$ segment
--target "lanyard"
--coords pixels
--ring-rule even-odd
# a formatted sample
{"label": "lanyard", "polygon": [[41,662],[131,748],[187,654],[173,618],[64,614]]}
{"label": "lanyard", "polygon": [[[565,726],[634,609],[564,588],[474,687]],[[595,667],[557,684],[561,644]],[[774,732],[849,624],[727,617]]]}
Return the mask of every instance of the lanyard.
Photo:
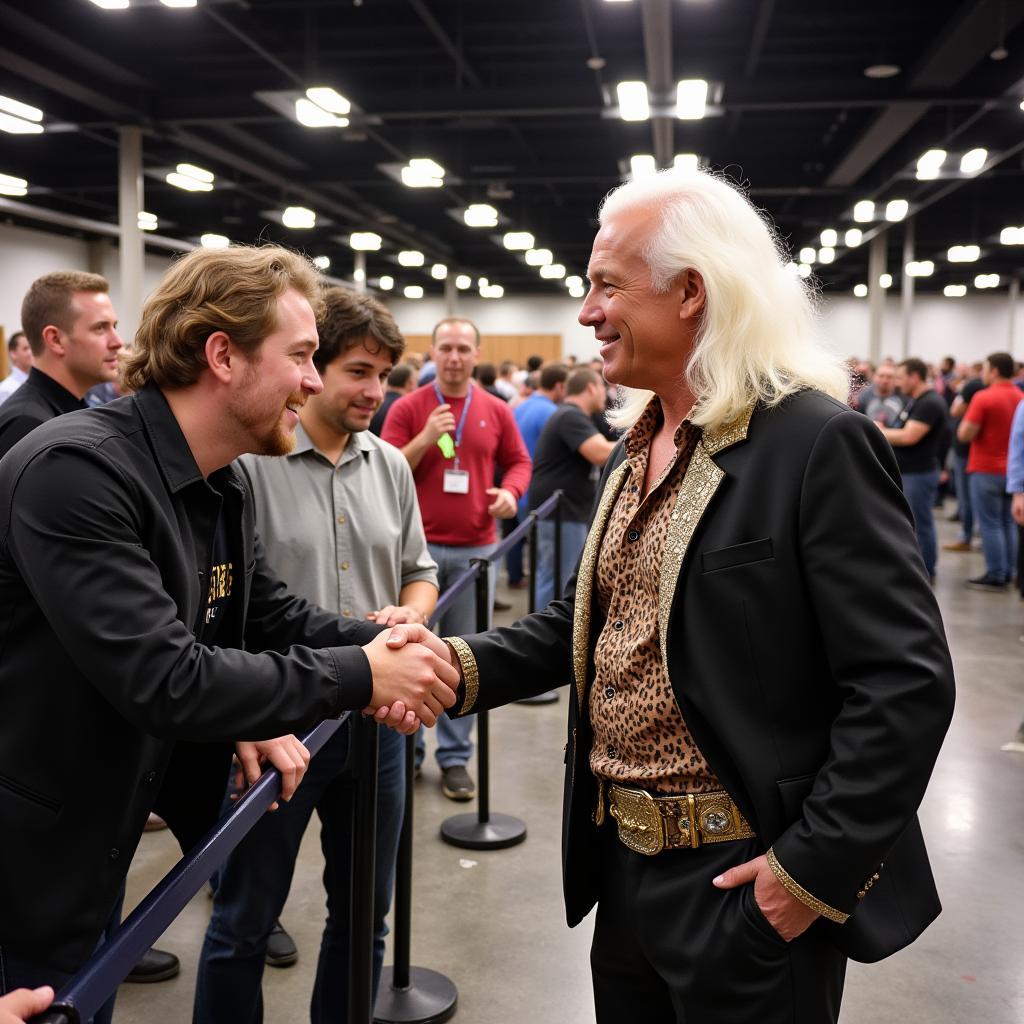
{"label": "lanyard", "polygon": [[[459,422],[457,426],[454,443],[457,450],[460,444],[462,436],[473,394],[474,385],[471,382],[469,388]],[[434,386],[435,392],[439,405],[446,404],[438,385],[435,379]],[[456,456],[456,463],[459,461]]]}

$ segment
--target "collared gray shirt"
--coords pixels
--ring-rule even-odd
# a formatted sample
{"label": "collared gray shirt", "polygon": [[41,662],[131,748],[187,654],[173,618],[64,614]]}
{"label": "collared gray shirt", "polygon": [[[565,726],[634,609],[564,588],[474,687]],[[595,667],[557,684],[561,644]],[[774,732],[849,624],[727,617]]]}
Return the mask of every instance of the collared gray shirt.
{"label": "collared gray shirt", "polygon": [[284,457],[244,455],[237,461],[253,487],[257,528],[271,566],[293,591],[329,610],[359,618],[386,605],[397,604],[403,585],[422,580],[438,586],[437,567],[428,552],[411,471],[401,451],[366,431],[352,434],[336,466],[317,449],[301,425],[296,426],[296,448]]}

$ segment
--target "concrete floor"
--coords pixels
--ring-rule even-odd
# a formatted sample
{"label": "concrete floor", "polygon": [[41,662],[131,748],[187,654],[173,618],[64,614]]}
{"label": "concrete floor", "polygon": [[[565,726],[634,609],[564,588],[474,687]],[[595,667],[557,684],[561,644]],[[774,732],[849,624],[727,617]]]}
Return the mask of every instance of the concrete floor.
{"label": "concrete floor", "polygon": [[[1024,895],[1024,755],[999,751],[1024,715],[1024,607],[1016,593],[990,594],[965,590],[963,580],[983,569],[981,554],[941,554],[936,587],[957,669],[958,708],[921,813],[945,912],[915,945],[878,965],[849,967],[842,1023],[939,1022],[946,1024],[1021,1024],[1024,1020],[1024,941],[1021,930]],[[508,707],[491,715],[491,809],[521,817],[529,827],[525,843],[501,852],[473,852],[454,849],[437,838],[441,820],[468,808],[454,805],[439,793],[437,768],[430,756],[416,791],[412,962],[448,975],[460,991],[456,1021],[479,1024],[527,1021],[581,1024],[594,1020],[588,966],[591,920],[572,930],[565,927],[560,888],[559,843],[562,760],[566,709],[564,692],[557,705]],[[267,970],[263,981],[267,1022],[305,1021],[323,914],[319,845],[315,828],[306,835],[284,920],[302,951],[297,966]],[[189,1020],[196,960],[210,910],[203,893],[195,898],[158,944],[182,957],[182,975],[168,983],[121,987],[115,1017],[117,1024]],[[129,877],[129,906],[142,897],[174,862],[176,848],[167,833],[146,835]],[[525,605],[525,595],[499,591],[517,610],[498,617],[507,622]],[[942,521],[941,540],[954,540],[954,528]]]}

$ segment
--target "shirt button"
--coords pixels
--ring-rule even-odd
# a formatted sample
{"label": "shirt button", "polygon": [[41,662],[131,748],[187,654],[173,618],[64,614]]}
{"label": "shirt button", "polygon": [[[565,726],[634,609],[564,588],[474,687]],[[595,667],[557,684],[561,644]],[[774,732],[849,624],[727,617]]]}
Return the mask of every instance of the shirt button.
{"label": "shirt button", "polygon": [[610,685],[607,685],[604,691],[604,696],[609,700],[614,697],[616,692],[614,687]]}
{"label": "shirt button", "polygon": [[150,771],[145,774],[144,779],[145,783],[151,784],[155,781],[157,776],[155,771]]}
{"label": "shirt button", "polygon": [[343,570],[348,570],[349,568],[349,563],[346,561],[342,561],[344,562],[339,563],[339,567]]}
{"label": "shirt button", "polygon": [[620,631],[624,629],[624,621],[620,619],[614,621],[613,627],[616,631]]}
{"label": "shirt button", "polygon": [[343,616],[347,617],[351,617],[351,610],[345,607],[342,611]]}
{"label": "shirt button", "polygon": [[338,524],[344,525],[347,521],[347,517],[344,515],[338,515],[337,520]]}
{"label": "shirt button", "polygon": [[630,529],[627,535],[629,542],[636,542],[640,537],[640,532],[635,529]]}
{"label": "shirt button", "polygon": [[109,853],[109,860],[114,861],[118,860],[120,853],[118,848],[112,848]]}
{"label": "shirt button", "polygon": [[617,747],[612,746],[608,746],[607,751],[607,756],[612,759],[616,759],[618,755]]}

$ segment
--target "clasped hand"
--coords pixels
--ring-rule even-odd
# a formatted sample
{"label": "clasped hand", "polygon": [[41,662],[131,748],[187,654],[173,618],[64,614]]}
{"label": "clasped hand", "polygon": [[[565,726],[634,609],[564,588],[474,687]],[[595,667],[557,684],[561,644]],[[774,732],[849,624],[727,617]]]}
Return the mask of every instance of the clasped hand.
{"label": "clasped hand", "polygon": [[364,714],[373,715],[377,721],[404,734],[411,734],[422,724],[433,726],[444,710],[454,705],[460,679],[459,672],[453,667],[447,645],[423,625],[406,623],[384,631],[363,648],[371,667],[373,686],[371,701],[364,710]]}

